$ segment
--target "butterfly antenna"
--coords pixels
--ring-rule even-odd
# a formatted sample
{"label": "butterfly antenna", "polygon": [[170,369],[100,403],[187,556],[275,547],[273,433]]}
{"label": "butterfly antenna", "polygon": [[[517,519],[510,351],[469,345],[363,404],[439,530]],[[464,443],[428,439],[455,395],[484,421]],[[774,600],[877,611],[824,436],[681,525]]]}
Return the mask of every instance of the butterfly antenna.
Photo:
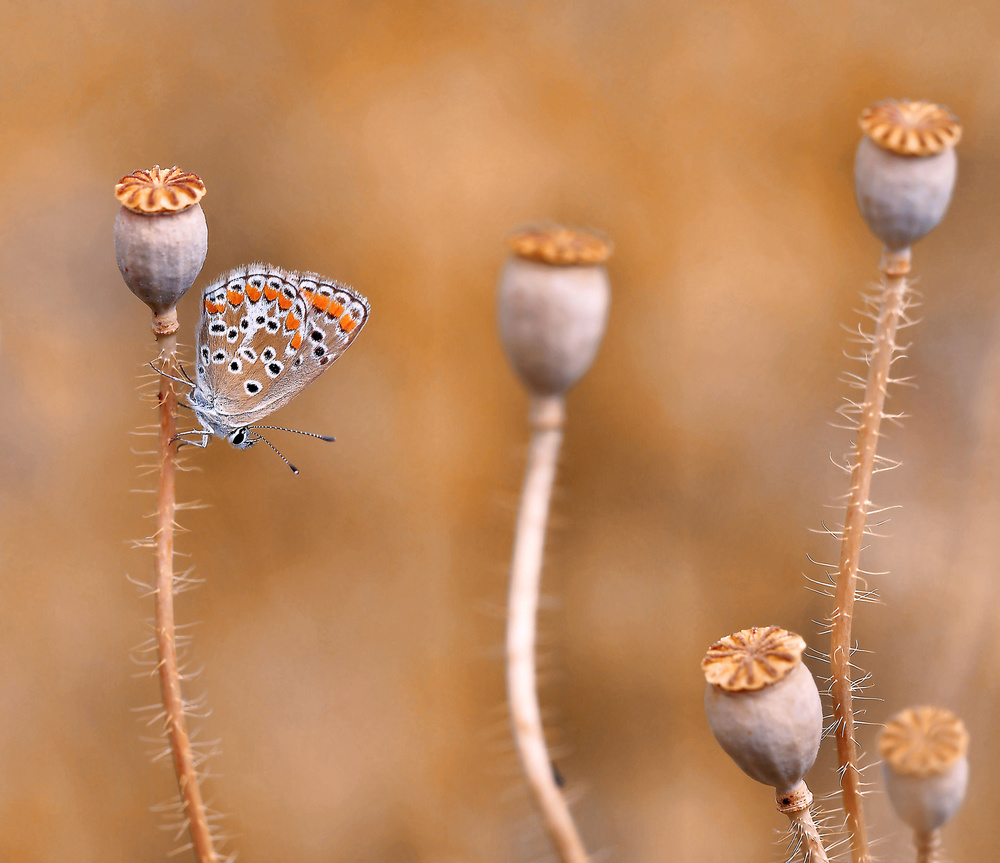
{"label": "butterfly antenna", "polygon": [[255,425],[246,427],[252,430],[264,429],[267,430],[277,430],[313,437],[328,442],[334,442],[336,439],[332,436],[326,436],[314,433],[291,429],[283,427],[263,426]]}
{"label": "butterfly antenna", "polygon": [[285,463],[295,475],[299,475],[299,471],[269,440],[259,435],[254,435],[254,441],[261,441],[268,445]]}

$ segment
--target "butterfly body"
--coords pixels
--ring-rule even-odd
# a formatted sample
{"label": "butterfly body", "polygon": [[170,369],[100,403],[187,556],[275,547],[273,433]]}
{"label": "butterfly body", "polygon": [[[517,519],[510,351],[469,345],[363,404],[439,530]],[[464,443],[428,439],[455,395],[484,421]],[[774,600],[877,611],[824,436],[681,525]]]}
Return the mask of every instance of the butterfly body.
{"label": "butterfly body", "polygon": [[196,342],[196,378],[187,400],[202,428],[191,433],[203,436],[198,446],[205,446],[212,435],[225,438],[236,448],[248,448],[262,438],[252,433],[251,426],[289,402],[344,352],[366,323],[371,309],[366,299],[348,286],[314,274],[285,271],[265,264],[252,264],[231,271],[204,289]]}

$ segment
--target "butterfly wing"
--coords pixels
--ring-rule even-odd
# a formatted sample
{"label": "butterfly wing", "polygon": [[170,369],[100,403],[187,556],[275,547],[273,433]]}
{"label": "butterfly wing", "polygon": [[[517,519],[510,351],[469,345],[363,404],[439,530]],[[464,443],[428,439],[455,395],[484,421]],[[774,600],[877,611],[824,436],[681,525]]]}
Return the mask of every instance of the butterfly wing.
{"label": "butterfly wing", "polygon": [[371,309],[366,299],[348,286],[316,275],[284,271],[270,266],[257,264],[235,270],[205,288],[197,342],[197,387],[211,399],[214,413],[232,429],[254,423],[288,403],[346,350],[367,321]]}

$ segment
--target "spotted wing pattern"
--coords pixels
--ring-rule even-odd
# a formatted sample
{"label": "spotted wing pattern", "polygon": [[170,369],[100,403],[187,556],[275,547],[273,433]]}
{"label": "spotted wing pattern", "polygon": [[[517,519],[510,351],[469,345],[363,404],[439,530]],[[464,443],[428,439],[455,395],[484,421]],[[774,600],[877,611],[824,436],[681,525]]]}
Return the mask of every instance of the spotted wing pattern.
{"label": "spotted wing pattern", "polygon": [[345,351],[366,323],[371,309],[366,299],[348,286],[316,275],[285,271],[267,265],[255,264],[233,270],[203,290],[201,318],[196,340],[197,364],[196,387],[212,406],[212,413],[231,430],[256,422],[289,402]]}

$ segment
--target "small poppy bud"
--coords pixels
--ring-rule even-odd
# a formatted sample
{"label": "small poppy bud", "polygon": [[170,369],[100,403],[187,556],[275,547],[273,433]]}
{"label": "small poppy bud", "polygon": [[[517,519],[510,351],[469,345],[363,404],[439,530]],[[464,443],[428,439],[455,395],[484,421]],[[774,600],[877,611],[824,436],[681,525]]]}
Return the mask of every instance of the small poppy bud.
{"label": "small poppy bud", "polygon": [[184,172],[177,168],[161,169],[154,165],[150,170],[137,171],[123,178],[116,186],[116,196],[123,205],[115,220],[114,233],[116,259],[124,280],[131,291],[151,308],[153,315],[153,331],[161,336],[177,330],[176,303],[194,283],[207,255],[208,229],[199,201],[207,190],[198,175]]}
{"label": "small poppy bud", "polygon": [[881,732],[879,744],[888,796],[897,815],[920,835],[932,834],[955,815],[964,800],[968,779],[968,734],[961,720],[947,709],[927,706],[904,709],[892,717]]}
{"label": "small poppy bud", "polygon": [[956,177],[957,160],[954,148],[961,137],[961,126],[948,110],[933,103],[887,100],[869,107],[861,115],[860,124],[865,133],[858,147],[855,163],[855,188],[859,208],[871,231],[891,251],[901,251],[931,231],[942,219],[949,205]]}
{"label": "small poppy bud", "polygon": [[775,626],[746,629],[729,635],[712,646],[702,661],[702,669],[706,678],[705,709],[710,728],[720,745],[742,770],[752,778],[774,788],[780,797],[794,791],[816,760],[822,731],[822,707],[815,681],[801,659],[806,644],[800,636]]}
{"label": "small poppy bud", "polygon": [[501,336],[510,362],[534,395],[562,395],[585,373],[594,360],[606,327],[610,295],[609,280],[603,264],[611,254],[611,243],[597,235],[563,228],[519,232],[508,240],[513,253],[506,263],[499,280],[498,316]]}

